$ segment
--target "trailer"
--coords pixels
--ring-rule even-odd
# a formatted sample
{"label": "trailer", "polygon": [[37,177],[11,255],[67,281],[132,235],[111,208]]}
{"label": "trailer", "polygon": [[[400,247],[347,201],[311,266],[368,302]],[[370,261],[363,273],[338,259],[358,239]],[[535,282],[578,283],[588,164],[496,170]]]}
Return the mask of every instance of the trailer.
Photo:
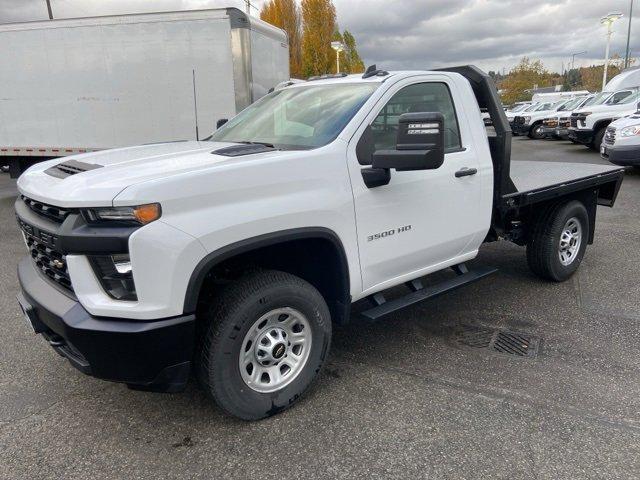
{"label": "trailer", "polygon": [[8,24],[0,27],[0,165],[10,165],[12,177],[16,177],[35,161],[118,147],[169,141],[191,140],[205,137],[215,130],[217,120],[232,117],[280,83],[289,79],[288,42],[285,32],[233,8],[97,17]]}

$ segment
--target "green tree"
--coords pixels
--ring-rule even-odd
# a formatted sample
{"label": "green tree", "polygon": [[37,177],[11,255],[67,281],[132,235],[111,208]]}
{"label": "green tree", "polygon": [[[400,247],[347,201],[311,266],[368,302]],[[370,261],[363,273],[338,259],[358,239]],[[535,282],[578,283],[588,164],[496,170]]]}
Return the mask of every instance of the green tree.
{"label": "green tree", "polygon": [[347,73],[361,73],[365,71],[365,66],[357,50],[356,41],[354,36],[347,30],[345,30],[342,36],[345,47],[345,52],[344,56],[349,69]]}

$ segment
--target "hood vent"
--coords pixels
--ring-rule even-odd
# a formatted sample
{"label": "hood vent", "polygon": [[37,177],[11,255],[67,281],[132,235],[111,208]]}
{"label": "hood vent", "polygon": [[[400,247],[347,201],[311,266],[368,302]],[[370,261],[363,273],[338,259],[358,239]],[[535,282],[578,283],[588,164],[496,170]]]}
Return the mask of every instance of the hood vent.
{"label": "hood vent", "polygon": [[48,168],[50,169],[45,170],[45,173],[58,178],[65,178],[69,176],[103,167],[102,165],[92,164],[85,163],[74,160],[70,160]]}
{"label": "hood vent", "polygon": [[244,144],[234,145],[229,147],[225,147],[212,152],[210,153],[214,154],[231,157],[235,157],[254,154],[276,151],[278,149],[273,146],[262,144],[256,144]]}

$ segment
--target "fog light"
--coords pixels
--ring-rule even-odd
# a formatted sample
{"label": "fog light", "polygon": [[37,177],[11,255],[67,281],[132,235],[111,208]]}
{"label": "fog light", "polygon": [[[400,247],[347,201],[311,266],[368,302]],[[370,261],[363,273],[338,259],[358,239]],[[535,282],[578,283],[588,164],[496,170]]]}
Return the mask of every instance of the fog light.
{"label": "fog light", "polygon": [[128,254],[117,254],[119,255],[97,256],[92,256],[90,259],[97,277],[105,291],[109,296],[117,300],[132,301],[138,300],[132,273],[132,268],[130,258]]}

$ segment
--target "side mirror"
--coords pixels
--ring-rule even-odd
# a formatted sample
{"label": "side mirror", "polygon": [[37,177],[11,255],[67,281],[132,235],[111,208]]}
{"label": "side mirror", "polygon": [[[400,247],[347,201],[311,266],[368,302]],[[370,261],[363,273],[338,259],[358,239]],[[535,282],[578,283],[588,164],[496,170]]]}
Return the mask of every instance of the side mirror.
{"label": "side mirror", "polygon": [[223,126],[228,122],[228,119],[225,118],[217,120],[216,125],[216,129],[220,129]]}
{"label": "side mirror", "polygon": [[397,135],[396,150],[381,150],[374,152],[372,168],[377,169],[394,169],[398,171],[408,171],[437,169],[444,163],[444,116],[438,112],[427,112],[423,113],[410,113],[402,114],[399,119],[399,129]]}

